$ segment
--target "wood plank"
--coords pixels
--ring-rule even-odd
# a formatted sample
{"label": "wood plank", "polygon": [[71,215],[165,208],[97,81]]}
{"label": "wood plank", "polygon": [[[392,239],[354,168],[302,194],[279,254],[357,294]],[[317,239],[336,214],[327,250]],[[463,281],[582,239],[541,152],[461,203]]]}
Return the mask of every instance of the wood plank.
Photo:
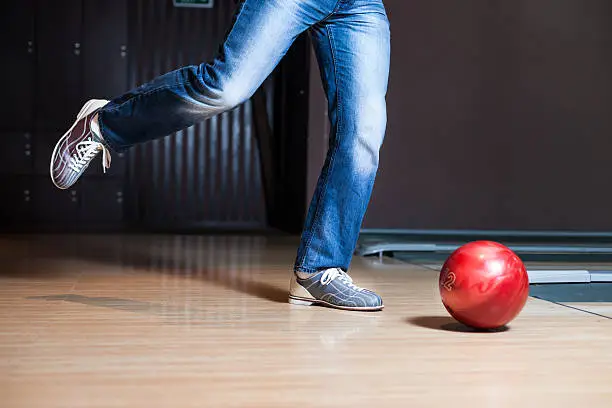
{"label": "wood plank", "polygon": [[377,269],[369,260],[355,259],[352,274],[358,284],[379,291],[387,306],[381,313],[359,313],[288,305],[286,301],[289,275],[297,241],[293,238],[246,237],[96,236],[0,237],[0,260],[9,260],[12,253],[28,258],[0,271],[0,386],[2,407],[269,407],[387,407],[408,406],[431,407],[518,406],[609,407],[612,402],[612,354],[608,352],[612,328],[611,320],[532,298],[507,332],[473,333],[450,319],[439,301],[436,272],[416,266],[394,265]]}

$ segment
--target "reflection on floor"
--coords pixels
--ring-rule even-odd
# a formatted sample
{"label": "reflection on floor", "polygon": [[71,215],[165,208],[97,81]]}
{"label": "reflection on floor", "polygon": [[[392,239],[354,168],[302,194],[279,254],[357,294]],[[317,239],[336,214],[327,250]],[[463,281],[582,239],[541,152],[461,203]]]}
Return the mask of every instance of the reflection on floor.
{"label": "reflection on floor", "polygon": [[493,333],[477,333],[451,319],[439,300],[436,270],[387,258],[355,258],[351,272],[358,284],[378,290],[386,304],[383,313],[359,313],[288,305],[287,288],[298,239],[255,236],[46,236],[0,236],[0,404],[1,408],[34,407],[292,407],[471,407],[476,406],[499,407],[534,406],[607,408],[612,405],[612,354],[608,352],[612,329],[611,319],[532,296],[520,316],[505,330]]}

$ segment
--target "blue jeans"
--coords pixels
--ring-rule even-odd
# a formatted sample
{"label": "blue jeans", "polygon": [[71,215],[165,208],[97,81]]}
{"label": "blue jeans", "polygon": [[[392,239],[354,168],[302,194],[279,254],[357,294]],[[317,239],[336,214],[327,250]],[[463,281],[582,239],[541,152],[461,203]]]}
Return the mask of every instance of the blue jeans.
{"label": "blue jeans", "polygon": [[308,30],[313,41],[327,98],[331,131],[329,148],[306,219],[294,269],[306,273],[329,268],[348,269],[371,194],[378,167],[379,154],[386,128],[386,97],[390,58],[389,24],[382,0],[242,0],[238,6],[232,26],[217,57],[210,63],[184,67],[165,74],[113,100],[99,112],[99,122],[103,137],[112,150],[122,151],[136,144],[163,137],[230,109],[248,99],[271,73],[299,34]]}

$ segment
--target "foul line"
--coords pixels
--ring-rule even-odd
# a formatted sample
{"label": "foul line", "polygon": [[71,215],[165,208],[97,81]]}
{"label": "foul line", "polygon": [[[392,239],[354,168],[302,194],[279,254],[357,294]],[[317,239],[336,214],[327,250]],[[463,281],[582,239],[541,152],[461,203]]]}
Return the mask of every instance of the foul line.
{"label": "foul line", "polygon": [[557,302],[542,298],[538,296],[531,296],[531,297],[551,303],[571,309],[585,313],[591,314],[597,316],[607,319],[612,320],[612,317],[607,316],[603,315],[593,312],[575,307],[565,304]]}

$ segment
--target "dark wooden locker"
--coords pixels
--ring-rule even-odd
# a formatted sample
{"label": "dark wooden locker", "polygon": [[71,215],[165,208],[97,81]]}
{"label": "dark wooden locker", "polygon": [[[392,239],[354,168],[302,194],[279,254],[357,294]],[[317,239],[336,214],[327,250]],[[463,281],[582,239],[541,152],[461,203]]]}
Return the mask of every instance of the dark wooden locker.
{"label": "dark wooden locker", "polygon": [[[53,132],[37,132],[34,137],[34,173],[38,175],[50,177],[49,173],[51,156],[53,150],[63,131],[57,131]],[[50,178],[49,181],[51,183]]]}
{"label": "dark wooden locker", "polygon": [[95,226],[93,227],[103,226],[120,225],[124,219],[124,180],[115,178],[96,178],[83,181],[78,187],[80,203],[81,224]]}
{"label": "dark wooden locker", "polygon": [[57,189],[52,183],[49,177],[39,176],[32,176],[28,181],[28,186],[31,186],[29,203],[32,215],[31,221],[43,227],[48,226],[60,226],[70,228],[78,226],[80,217],[80,203],[78,186],[72,189],[66,190]]}
{"label": "dark wooden locker", "polygon": [[32,0],[2,2],[0,6],[0,23],[3,31],[0,37],[0,46],[3,61],[0,65],[0,75],[3,79],[3,97],[0,104],[0,131],[17,132],[28,131],[33,128],[34,110],[33,104],[35,55],[34,20],[34,14]]}
{"label": "dark wooden locker", "polygon": [[31,223],[32,217],[31,198],[32,190],[32,186],[28,181],[28,176],[0,175],[0,182],[2,186],[2,200],[0,200],[0,230],[13,229],[20,229]]}
{"label": "dark wooden locker", "polygon": [[83,41],[82,46],[83,74],[83,99],[111,99],[127,91],[128,85],[128,42],[127,33],[128,9],[126,0],[88,0],[83,2]]}
{"label": "dark wooden locker", "polygon": [[33,146],[32,133],[28,132],[10,133],[1,132],[0,135],[0,174],[30,174],[33,170]]}
{"label": "dark wooden locker", "polygon": [[71,125],[83,103],[82,90],[82,0],[62,0],[51,2],[38,2],[36,10],[36,48],[37,52],[36,89],[36,123],[39,130],[55,130],[66,129]]}

